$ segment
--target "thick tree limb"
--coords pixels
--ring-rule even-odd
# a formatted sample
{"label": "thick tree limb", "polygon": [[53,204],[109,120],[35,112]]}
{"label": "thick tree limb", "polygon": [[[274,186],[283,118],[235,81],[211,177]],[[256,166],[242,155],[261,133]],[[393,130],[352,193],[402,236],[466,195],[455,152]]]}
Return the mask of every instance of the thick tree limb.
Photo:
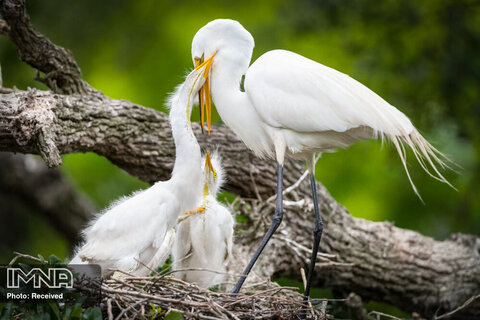
{"label": "thick tree limb", "polygon": [[[135,176],[150,183],[160,180],[168,179],[172,167],[175,148],[171,134],[168,118],[165,114],[122,100],[114,100],[97,93],[78,95],[59,95],[32,89],[28,91],[21,91],[1,95],[0,106],[0,148],[5,151],[41,154],[50,166],[56,165],[56,157],[54,146],[60,154],[91,151],[106,157],[115,164]],[[253,186],[254,182],[261,198],[266,198],[275,193],[275,169],[271,161],[263,161],[251,154],[229,129],[215,125],[212,134],[208,139],[209,145],[220,145],[226,168],[231,176],[237,179],[228,184],[229,190],[244,197],[256,197]],[[301,165],[294,164],[294,174],[285,175],[285,184],[292,184],[301,170]],[[205,146],[207,137],[202,135],[199,124],[193,123],[194,130],[201,143]],[[42,132],[48,132],[49,145],[37,137]]]}
{"label": "thick tree limb", "polygon": [[[0,12],[10,26],[9,35],[17,45],[21,58],[40,70],[49,73],[54,81],[46,82],[55,92],[80,94],[63,95],[35,90],[0,95],[0,150],[40,154],[51,167],[58,164],[59,154],[91,151],[104,156],[121,168],[147,182],[168,178],[174,159],[174,147],[166,115],[122,100],[114,100],[83,86],[78,67],[68,51],[55,46],[42,36],[32,31],[21,0],[2,0]],[[427,316],[452,310],[480,292],[480,241],[477,237],[461,235],[446,241],[435,241],[416,232],[396,228],[390,223],[376,223],[354,218],[330,196],[324,187],[318,185],[319,199],[325,223],[325,232],[321,246],[321,251],[335,255],[333,261],[321,259],[314,279],[317,286],[325,286],[348,292],[355,292],[365,300],[371,299],[388,302],[407,311],[417,311]],[[274,205],[264,200],[275,193],[275,170],[273,161],[263,161],[253,156],[237,138],[225,127],[215,126],[207,142],[219,146],[228,175],[228,189],[242,197],[240,209],[250,219],[246,226],[247,230],[238,236],[233,271],[240,271],[266,229],[265,218],[272,215]],[[260,275],[269,276],[296,277],[308,259],[313,227],[313,211],[308,187],[305,181],[289,195],[291,202],[285,204],[286,216],[281,228],[253,270]],[[292,185],[304,170],[298,163],[288,162],[286,166],[285,185]],[[477,300],[455,316],[460,319],[473,319],[479,317],[480,307]],[[194,130],[205,147],[206,137],[202,136],[198,125],[194,123]],[[49,57],[59,56],[58,64],[49,63]],[[263,201],[245,199],[261,197]]]}
{"label": "thick tree limb", "polygon": [[[444,241],[436,241],[417,232],[398,228],[389,222],[379,223],[354,218],[330,196],[324,187],[318,186],[321,210],[325,223],[324,233],[320,248],[321,252],[335,255],[334,259],[319,258],[314,277],[315,286],[334,288],[347,293],[352,290],[366,300],[384,301],[410,312],[416,311],[429,318],[435,314],[439,315],[454,309],[480,292],[480,239],[474,236],[457,234]],[[304,202],[294,203],[285,207],[286,215],[270,246],[264,253],[254,269],[259,277],[298,277],[299,269],[304,266],[310,255],[310,250],[313,237],[309,231],[313,229],[313,204],[305,190],[300,190],[293,196],[308,199]],[[232,273],[237,273],[248,262],[253,250],[252,243],[259,243],[261,237],[269,224],[262,217],[273,216],[274,206],[254,201],[247,206],[240,206],[240,211],[252,219],[247,226],[241,226],[248,231],[236,239],[242,246],[236,252],[236,261],[231,267]],[[480,304],[476,301],[452,317],[459,319],[478,319],[480,315]],[[308,182],[303,182],[305,188]]]}
{"label": "thick tree limb", "polygon": [[64,48],[57,46],[33,28],[27,15],[24,0],[2,0],[0,3],[0,16],[6,21],[6,26],[0,25],[2,33],[7,33],[17,47],[19,57],[24,61],[39,71],[45,73],[44,77],[37,76],[37,80],[44,83],[55,92],[67,94],[76,93],[84,93],[93,90],[86,82],[82,80],[81,72],[71,52]]}
{"label": "thick tree limb", "polygon": [[[472,236],[460,236],[461,241],[450,240],[439,242],[415,232],[394,227],[391,223],[376,223],[354,218],[330,196],[324,187],[319,185],[319,197],[325,222],[325,232],[320,250],[338,256],[334,263],[320,264],[315,279],[315,284],[355,292],[364,298],[388,302],[409,311],[419,311],[426,315],[431,315],[438,309],[447,311],[455,308],[480,291],[480,240]],[[174,160],[174,147],[166,115],[122,100],[114,100],[98,94],[65,96],[34,90],[0,95],[0,149],[26,153],[39,153],[35,135],[37,129],[47,120],[53,143],[61,153],[92,151],[105,156],[118,166],[146,181],[151,182],[168,177]],[[267,276],[298,277],[298,271],[307,260],[313,226],[313,213],[307,183],[303,182],[290,196],[291,200],[308,199],[303,203],[286,204],[286,220],[255,269],[257,273]],[[248,152],[243,144],[225,127],[215,126],[209,140],[218,146],[226,164],[229,189],[242,197],[253,198],[255,194],[252,182],[257,185],[258,194],[264,199],[273,194],[275,183],[275,173],[272,161],[262,161]],[[273,205],[255,201],[244,212],[256,227],[255,232],[240,236],[235,265],[238,273],[251,253],[266,228],[265,218],[273,215]],[[285,184],[290,186],[301,175],[302,167],[295,163],[286,165]],[[203,139],[199,126],[194,124],[197,136]],[[479,306],[473,306],[465,311],[477,312]],[[252,167],[257,169],[249,176]],[[250,210],[260,206],[257,212]]]}

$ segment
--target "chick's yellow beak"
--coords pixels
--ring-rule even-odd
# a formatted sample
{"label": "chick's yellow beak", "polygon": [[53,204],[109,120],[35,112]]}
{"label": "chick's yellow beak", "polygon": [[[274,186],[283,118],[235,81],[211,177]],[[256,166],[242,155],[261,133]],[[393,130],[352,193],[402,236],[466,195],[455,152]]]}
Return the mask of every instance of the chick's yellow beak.
{"label": "chick's yellow beak", "polygon": [[206,116],[207,126],[208,130],[208,134],[210,134],[211,124],[211,99],[210,92],[209,73],[216,51],[211,57],[203,61],[203,57],[201,58],[195,58],[195,71],[205,66],[204,78],[206,79],[204,84],[199,92],[199,104],[202,133],[204,132],[204,126],[203,126],[205,119],[205,114]]}
{"label": "chick's yellow beak", "polygon": [[216,178],[217,175],[215,170],[211,162],[211,158],[209,153],[208,150],[206,155],[205,162],[205,170],[209,169],[208,170],[208,172],[212,172],[213,173],[213,177]]}

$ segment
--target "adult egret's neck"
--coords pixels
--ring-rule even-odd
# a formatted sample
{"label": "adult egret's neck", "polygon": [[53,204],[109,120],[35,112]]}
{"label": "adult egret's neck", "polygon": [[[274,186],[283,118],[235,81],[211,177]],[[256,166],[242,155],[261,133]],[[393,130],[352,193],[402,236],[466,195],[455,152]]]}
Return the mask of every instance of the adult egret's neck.
{"label": "adult egret's neck", "polygon": [[197,197],[201,195],[202,180],[201,163],[201,153],[200,148],[191,127],[190,118],[193,103],[192,99],[196,96],[190,92],[192,85],[187,82],[180,87],[171,102],[170,121],[171,127],[176,149],[176,157],[171,179],[174,189],[172,191],[182,195],[181,203],[182,201],[189,207],[193,207],[197,203],[187,203],[190,199],[194,202],[198,201]]}
{"label": "adult egret's neck", "polygon": [[258,155],[266,155],[271,154],[273,148],[269,144],[260,119],[254,107],[248,97],[248,92],[241,91],[241,85],[242,77],[247,73],[249,61],[243,61],[237,57],[237,59],[232,59],[226,54],[218,52],[215,57],[213,67],[212,65],[211,83],[212,99],[219,114],[225,124],[229,127],[242,139],[244,143]]}

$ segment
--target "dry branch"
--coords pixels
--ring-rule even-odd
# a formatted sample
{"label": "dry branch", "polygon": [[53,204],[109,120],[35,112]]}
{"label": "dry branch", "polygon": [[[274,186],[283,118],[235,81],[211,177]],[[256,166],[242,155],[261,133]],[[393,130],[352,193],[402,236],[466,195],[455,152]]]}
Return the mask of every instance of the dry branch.
{"label": "dry branch", "polygon": [[[104,156],[121,168],[147,182],[168,178],[174,159],[174,146],[166,116],[159,112],[122,100],[109,99],[98,91],[83,89],[84,84],[75,68],[76,64],[68,50],[53,45],[41,35],[35,34],[39,41],[24,43],[19,38],[32,36],[27,17],[22,8],[23,1],[3,0],[0,6],[0,13],[11,27],[9,35],[16,44],[22,59],[44,72],[48,72],[55,81],[46,81],[54,92],[81,94],[64,95],[35,90],[21,91],[0,95],[0,150],[40,154],[51,167],[58,164],[58,154],[90,151]],[[390,303],[410,312],[416,311],[428,317],[453,310],[480,292],[480,239],[473,236],[460,235],[444,241],[436,241],[419,233],[394,227],[392,223],[377,223],[354,218],[328,194],[327,190],[319,184],[318,189],[322,215],[325,222],[325,231],[320,250],[335,256],[326,261],[319,258],[313,284],[359,294],[364,301],[371,299]],[[236,204],[236,210],[247,216],[249,220],[237,237],[234,255],[236,259],[231,268],[232,273],[239,273],[263,234],[273,212],[272,203],[257,200],[267,199],[275,193],[275,169],[272,161],[263,161],[253,156],[228,128],[215,125],[208,140],[209,144],[219,145],[228,175],[228,190],[242,197]],[[262,277],[298,277],[300,269],[308,260],[313,228],[313,208],[307,183],[300,183],[287,197],[291,202],[285,204],[286,217],[279,231],[252,272]],[[284,182],[286,186],[294,184],[303,172],[301,165],[290,161],[286,165]],[[480,307],[477,300],[453,315],[459,319],[479,319]],[[60,65],[45,64],[43,57],[62,56]],[[198,124],[193,125],[202,145],[206,145],[206,137],[202,136]],[[58,78],[63,66],[71,72]],[[12,23],[12,17],[20,17],[20,22]],[[54,70],[41,69],[48,65]]]}
{"label": "dry branch", "polygon": [[[206,290],[174,278],[170,276],[156,276],[141,278],[127,278],[122,281],[112,279],[103,283],[101,290],[105,300],[116,301],[117,307],[115,311],[118,317],[133,319],[146,315],[141,313],[151,309],[150,303],[153,303],[156,307],[160,306],[165,311],[172,311],[181,312],[186,319],[272,319],[276,318],[295,319],[298,312],[301,307],[301,295],[293,288],[279,286],[274,283],[264,283],[256,284],[254,288],[257,294],[246,295],[242,294],[237,297],[233,297],[226,293],[219,293]],[[318,310],[312,308],[310,312],[314,314],[316,319],[324,319]],[[140,308],[143,304],[144,308]]]}
{"label": "dry branch", "polygon": [[48,39],[33,28],[26,10],[24,0],[17,0],[13,1],[3,0],[0,3],[0,15],[8,25],[2,28],[2,33],[7,33],[17,47],[19,57],[24,61],[39,71],[44,73],[43,77],[38,76],[37,79],[45,84],[55,92],[67,94],[76,93],[84,93],[93,90],[86,82],[82,80],[80,68],[78,66],[70,51],[54,44]]}

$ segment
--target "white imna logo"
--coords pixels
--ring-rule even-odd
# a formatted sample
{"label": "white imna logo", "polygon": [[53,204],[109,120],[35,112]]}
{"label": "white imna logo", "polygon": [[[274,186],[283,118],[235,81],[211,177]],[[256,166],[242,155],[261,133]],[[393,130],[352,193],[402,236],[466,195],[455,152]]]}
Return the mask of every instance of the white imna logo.
{"label": "white imna logo", "polygon": [[43,286],[49,288],[73,288],[73,273],[67,268],[49,268],[46,274],[41,268],[33,268],[26,273],[21,268],[13,267],[7,267],[7,288],[19,288],[21,284],[33,283],[33,288],[40,288]]}

